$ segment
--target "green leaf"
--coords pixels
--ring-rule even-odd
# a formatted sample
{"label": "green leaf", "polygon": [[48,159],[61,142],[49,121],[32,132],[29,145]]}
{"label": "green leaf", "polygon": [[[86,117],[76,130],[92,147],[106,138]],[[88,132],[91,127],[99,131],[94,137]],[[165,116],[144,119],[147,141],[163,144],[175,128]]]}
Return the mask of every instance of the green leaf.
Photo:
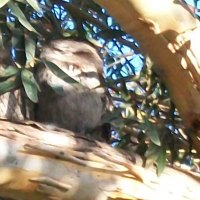
{"label": "green leaf", "polygon": [[141,127],[144,131],[144,132],[150,139],[153,143],[159,146],[161,145],[161,141],[160,141],[158,129],[155,124],[151,123],[145,116],[144,122],[145,123],[140,125]]}
{"label": "green leaf", "polygon": [[80,89],[85,87],[79,82],[74,79],[67,74],[55,64],[51,62],[46,60],[42,60],[42,61],[45,65],[47,67],[57,76],[66,82],[72,84],[74,87]]}
{"label": "green leaf", "polygon": [[30,23],[29,23],[24,14],[21,10],[16,3],[12,2],[8,2],[8,5],[11,10],[13,14],[14,15],[16,16],[21,24],[30,31],[37,33],[37,32]]}
{"label": "green leaf", "polygon": [[146,159],[147,157],[146,164],[144,165],[149,166],[153,164],[153,163],[156,164],[157,168],[157,175],[160,176],[164,169],[166,165],[167,161],[166,159],[167,155],[166,150],[164,146],[158,146],[152,143],[151,143],[148,148],[148,149],[145,154]]}
{"label": "green leaf", "polygon": [[31,32],[32,33],[28,33],[30,34],[26,36],[25,41],[25,50],[27,62],[26,60],[26,66],[30,66],[33,67],[34,65],[34,61],[36,49],[36,37],[35,33]]}
{"label": "green leaf", "polygon": [[21,73],[22,84],[23,84],[25,91],[28,97],[32,102],[37,103],[38,101],[38,90],[40,90],[36,80],[35,80],[34,76],[32,72],[26,69],[23,69]]}
{"label": "green leaf", "polygon": [[159,153],[160,147],[154,144],[155,143],[150,143],[150,144],[147,151],[146,150],[145,157],[147,157],[148,163],[152,163],[156,161],[158,159],[159,155]]}
{"label": "green leaf", "polygon": [[87,34],[86,37],[87,41],[88,41],[94,45],[95,46],[101,48],[104,46],[102,45],[101,45],[99,41],[93,38],[88,36]]}
{"label": "green leaf", "polygon": [[10,1],[11,0],[1,0],[0,3],[0,9],[2,7]]}
{"label": "green leaf", "polygon": [[29,5],[32,6],[33,9],[39,13],[43,12],[42,11],[40,7],[39,6],[38,2],[35,0],[26,0]]}
{"label": "green leaf", "polygon": [[9,67],[4,68],[6,69],[0,70],[0,77],[9,77],[14,75],[18,73],[20,69],[14,66],[7,66]]}
{"label": "green leaf", "polygon": [[0,94],[3,94],[19,87],[21,82],[20,83],[20,79],[19,76],[13,76],[9,78],[4,81],[0,82]]}
{"label": "green leaf", "polygon": [[77,33],[77,31],[75,30],[62,30],[61,33],[65,38],[68,38],[76,35]]}
{"label": "green leaf", "polygon": [[165,148],[160,148],[159,155],[156,161],[157,169],[157,173],[159,177],[163,171],[165,167],[167,162],[166,157],[167,157],[166,150]]}

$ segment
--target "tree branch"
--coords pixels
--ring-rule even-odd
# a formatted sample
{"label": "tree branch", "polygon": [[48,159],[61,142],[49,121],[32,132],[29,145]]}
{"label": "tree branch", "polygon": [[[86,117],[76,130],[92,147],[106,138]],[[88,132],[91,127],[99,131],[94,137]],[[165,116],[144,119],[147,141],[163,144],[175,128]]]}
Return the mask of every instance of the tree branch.
{"label": "tree branch", "polygon": [[175,193],[177,187],[171,188],[171,181],[182,187],[181,198],[185,195],[192,200],[198,200],[200,191],[195,189],[199,185],[200,181],[198,177],[193,178],[175,169],[167,168],[163,175],[159,179],[156,175],[154,170],[146,170],[130,161],[126,154],[120,152],[105,144],[81,136],[77,136],[72,132],[60,129],[56,131],[47,129],[41,124],[30,122],[13,123],[5,120],[0,120],[0,127],[0,196],[17,199],[26,199],[27,195],[31,200],[38,199],[67,199],[92,199],[96,200],[100,198],[104,200],[115,198],[127,199],[154,199],[157,197],[162,198],[161,191],[165,193],[166,197],[170,198],[177,194],[171,193],[172,188]]}

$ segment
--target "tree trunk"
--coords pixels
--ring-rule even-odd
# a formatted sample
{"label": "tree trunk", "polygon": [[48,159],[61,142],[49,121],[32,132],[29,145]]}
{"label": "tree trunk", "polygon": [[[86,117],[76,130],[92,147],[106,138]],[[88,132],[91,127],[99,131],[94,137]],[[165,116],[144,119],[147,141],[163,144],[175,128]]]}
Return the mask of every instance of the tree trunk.
{"label": "tree trunk", "polygon": [[[171,97],[177,108],[187,128],[191,128],[200,137],[200,57],[200,45],[199,47],[200,39],[200,29],[197,21],[186,7],[181,1],[165,0],[160,1],[138,0],[94,0],[107,9],[110,13],[119,23],[124,31],[134,36],[139,42],[142,48],[151,58],[155,64],[154,66],[154,70],[164,82],[168,89]],[[196,139],[195,144],[196,148],[200,153],[200,141]]]}
{"label": "tree trunk", "polygon": [[198,200],[200,195],[199,185],[200,181],[200,177],[193,175],[189,176],[182,172],[171,168],[167,168],[160,178],[156,177],[155,170],[146,170],[138,165],[133,165],[127,155],[114,149],[108,145],[83,137],[75,136],[72,132],[60,129],[50,131],[40,124],[34,122],[12,123],[1,119],[0,124],[0,196],[17,199],[26,199],[35,200],[46,199],[81,200],[134,199],[156,200],[161,199]]}

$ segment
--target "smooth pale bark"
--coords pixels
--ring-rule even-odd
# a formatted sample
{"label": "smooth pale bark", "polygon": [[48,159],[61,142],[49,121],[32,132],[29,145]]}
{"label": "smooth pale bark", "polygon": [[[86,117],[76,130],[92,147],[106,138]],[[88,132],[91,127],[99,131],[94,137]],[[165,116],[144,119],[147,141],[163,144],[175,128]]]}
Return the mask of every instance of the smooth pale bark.
{"label": "smooth pale bark", "polygon": [[20,123],[12,123],[4,120],[0,120],[0,196],[8,197],[21,200],[22,199],[40,200],[45,199],[82,200],[104,200],[116,198],[119,199],[135,199],[158,200],[162,199],[166,200],[171,199],[178,200],[198,200],[200,195],[200,190],[198,190],[200,182],[200,177],[196,176],[189,176],[178,170],[167,168],[160,178],[156,177],[154,170],[145,170],[141,167],[131,163],[126,154],[119,152],[108,145],[82,137],[75,136],[72,132],[61,130],[47,130],[43,125],[32,122]]}
{"label": "smooth pale bark", "polygon": [[[131,34],[139,43],[144,51],[150,56],[154,63],[154,69],[155,71],[165,83],[170,93],[170,95],[185,123],[186,127],[194,129],[199,137],[200,135],[200,130],[199,126],[200,122],[200,44],[200,29],[197,21],[180,1],[166,0],[98,0],[94,0],[108,10],[111,15],[118,21],[124,31]],[[196,147],[200,153],[200,143],[198,139]]]}

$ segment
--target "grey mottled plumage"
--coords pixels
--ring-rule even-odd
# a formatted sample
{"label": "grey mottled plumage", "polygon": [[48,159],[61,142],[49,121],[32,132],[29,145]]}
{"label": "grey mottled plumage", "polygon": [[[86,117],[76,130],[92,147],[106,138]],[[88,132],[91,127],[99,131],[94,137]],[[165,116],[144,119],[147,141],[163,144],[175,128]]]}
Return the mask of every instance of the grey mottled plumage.
{"label": "grey mottled plumage", "polygon": [[[62,69],[65,72],[87,88],[83,90],[74,88],[71,84],[67,83],[52,73],[48,68],[43,66],[38,68],[37,76],[36,76],[42,90],[39,95],[39,101],[36,113],[36,120],[42,122],[51,123],[57,126],[78,132],[83,133],[94,128],[99,125],[104,108],[102,100],[104,96],[104,90],[100,87],[99,74],[102,74],[102,61],[95,49],[86,43],[72,40],[56,40],[43,47],[41,53],[41,59],[45,59],[52,62]],[[61,88],[61,93],[57,92],[53,88]]]}

